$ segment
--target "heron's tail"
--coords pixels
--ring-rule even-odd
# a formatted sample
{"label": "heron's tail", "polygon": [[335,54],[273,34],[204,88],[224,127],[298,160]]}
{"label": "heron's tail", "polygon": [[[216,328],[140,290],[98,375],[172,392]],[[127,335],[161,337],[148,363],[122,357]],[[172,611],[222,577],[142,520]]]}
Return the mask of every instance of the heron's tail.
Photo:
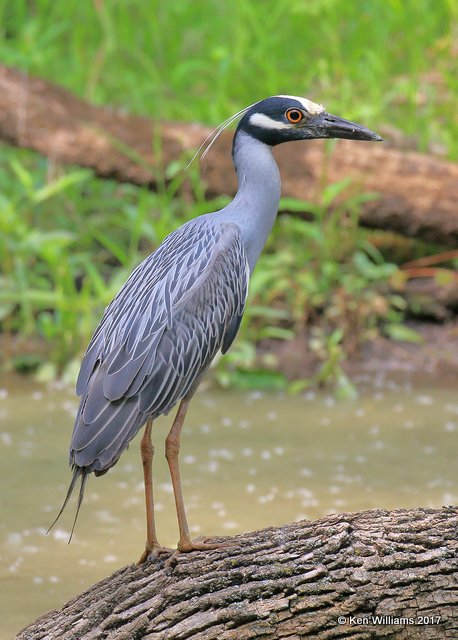
{"label": "heron's tail", "polygon": [[72,494],[79,476],[81,476],[81,482],[78,497],[76,513],[69,538],[68,543],[69,545],[72,538],[82,502],[83,502],[84,494],[87,478],[89,472],[87,468],[74,465],[73,468],[73,474],[72,479],[62,506],[57,516],[47,531],[46,536],[56,524],[63,512]]}

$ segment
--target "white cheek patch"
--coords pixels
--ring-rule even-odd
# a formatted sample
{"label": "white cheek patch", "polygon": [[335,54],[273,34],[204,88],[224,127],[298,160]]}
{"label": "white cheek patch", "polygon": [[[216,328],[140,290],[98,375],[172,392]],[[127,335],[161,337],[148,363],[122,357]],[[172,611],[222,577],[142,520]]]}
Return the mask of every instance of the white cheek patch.
{"label": "white cheek patch", "polygon": [[305,98],[293,96],[285,95],[281,95],[277,97],[287,98],[295,100],[300,103],[307,112],[311,115],[317,115],[321,113],[325,110],[323,105],[313,102]]}
{"label": "white cheek patch", "polygon": [[256,113],[251,115],[249,119],[250,124],[263,128],[272,130],[273,129],[279,130],[291,128],[291,125],[283,122],[278,121],[262,113]]}

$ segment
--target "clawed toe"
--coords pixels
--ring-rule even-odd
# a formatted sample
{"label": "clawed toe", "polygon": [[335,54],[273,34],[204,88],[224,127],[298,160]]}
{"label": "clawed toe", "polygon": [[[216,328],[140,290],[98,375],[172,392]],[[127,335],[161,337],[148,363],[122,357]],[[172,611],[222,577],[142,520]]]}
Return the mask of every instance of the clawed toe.
{"label": "clawed toe", "polygon": [[185,553],[193,551],[200,551],[220,549],[227,548],[236,545],[232,542],[211,542],[211,538],[207,538],[202,536],[193,540],[180,540],[177,547],[177,551]]}
{"label": "clawed toe", "polygon": [[173,550],[167,547],[157,544],[152,545],[146,545],[145,549],[137,563],[137,565],[143,564],[147,561],[160,556],[161,555],[169,555],[173,554]]}

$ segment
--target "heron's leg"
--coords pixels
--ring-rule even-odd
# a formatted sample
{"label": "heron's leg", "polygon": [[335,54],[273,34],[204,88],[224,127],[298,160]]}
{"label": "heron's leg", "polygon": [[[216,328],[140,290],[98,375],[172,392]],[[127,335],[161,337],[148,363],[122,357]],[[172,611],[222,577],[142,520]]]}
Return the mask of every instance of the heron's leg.
{"label": "heron's leg", "polygon": [[192,396],[190,394],[181,401],[171,429],[166,439],[166,456],[169,467],[174,493],[180,536],[178,544],[178,550],[183,552],[195,550],[216,549],[227,545],[219,543],[212,543],[200,540],[191,540],[186,515],[181,484],[178,458],[180,447],[180,437],[182,428],[189,404]]}
{"label": "heron's leg", "polygon": [[145,549],[140,558],[138,564],[145,562],[151,554],[155,555],[166,549],[158,543],[155,525],[154,512],[153,487],[152,470],[152,464],[154,453],[154,447],[152,443],[151,434],[153,422],[150,417],[146,424],[145,431],[140,443],[140,448],[144,477],[144,482],[146,509],[147,531],[147,537]]}

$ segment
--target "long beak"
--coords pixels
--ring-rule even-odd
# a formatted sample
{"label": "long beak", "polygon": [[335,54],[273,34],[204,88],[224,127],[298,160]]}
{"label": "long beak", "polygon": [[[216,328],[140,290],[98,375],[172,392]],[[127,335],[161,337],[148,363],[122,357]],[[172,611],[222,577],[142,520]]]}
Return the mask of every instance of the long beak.
{"label": "long beak", "polygon": [[307,120],[306,129],[313,133],[313,137],[320,138],[340,138],[356,140],[373,141],[382,141],[382,138],[376,133],[362,125],[349,121],[334,115],[323,112]]}

